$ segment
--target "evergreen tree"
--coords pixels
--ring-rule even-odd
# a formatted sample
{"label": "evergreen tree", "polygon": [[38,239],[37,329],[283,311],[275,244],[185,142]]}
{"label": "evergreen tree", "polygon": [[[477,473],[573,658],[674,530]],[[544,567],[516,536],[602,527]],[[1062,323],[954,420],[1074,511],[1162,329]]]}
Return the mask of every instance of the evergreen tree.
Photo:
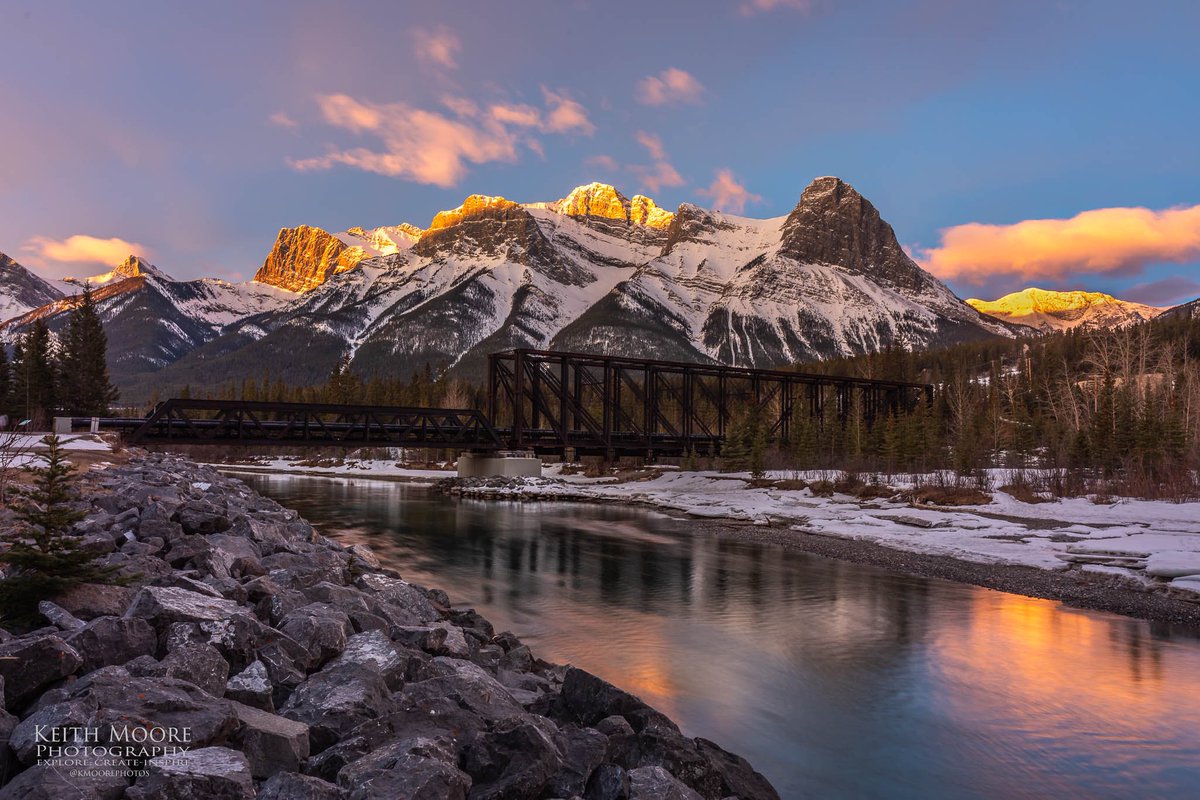
{"label": "evergreen tree", "polygon": [[66,411],[73,415],[86,416],[105,416],[110,406],[119,396],[119,392],[110,381],[107,362],[107,338],[90,285],[85,285],[80,301],[70,314],[65,333],[61,357],[62,401]]}
{"label": "evergreen tree", "polygon": [[13,526],[3,535],[9,548],[0,554],[0,564],[7,566],[7,575],[0,582],[0,608],[5,618],[24,623],[33,619],[38,602],[54,598],[73,586],[83,583],[109,582],[116,568],[97,565],[94,554],[83,548],[80,538],[70,533],[70,526],[86,514],[72,507],[76,494],[71,465],[67,460],[56,436],[48,436],[42,441],[47,447],[44,466],[32,468],[33,486],[19,491],[20,498],[15,504],[19,525]]}
{"label": "evergreen tree", "polygon": [[24,417],[31,420],[33,429],[46,429],[58,403],[58,392],[55,355],[50,333],[43,319],[37,319],[22,338],[18,347],[14,351],[14,405]]}
{"label": "evergreen tree", "polygon": [[10,366],[6,348],[0,343],[0,414],[8,414],[11,409],[11,379]]}

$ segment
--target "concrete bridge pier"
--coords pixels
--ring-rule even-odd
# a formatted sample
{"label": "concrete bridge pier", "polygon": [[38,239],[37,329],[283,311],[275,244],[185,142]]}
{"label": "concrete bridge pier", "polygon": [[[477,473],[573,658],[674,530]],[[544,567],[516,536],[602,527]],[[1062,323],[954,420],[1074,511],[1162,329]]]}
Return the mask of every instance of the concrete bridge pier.
{"label": "concrete bridge pier", "polygon": [[499,451],[494,453],[481,453],[465,452],[459,455],[457,466],[457,474],[459,478],[478,477],[540,477],[542,473],[542,463],[539,457],[529,451]]}

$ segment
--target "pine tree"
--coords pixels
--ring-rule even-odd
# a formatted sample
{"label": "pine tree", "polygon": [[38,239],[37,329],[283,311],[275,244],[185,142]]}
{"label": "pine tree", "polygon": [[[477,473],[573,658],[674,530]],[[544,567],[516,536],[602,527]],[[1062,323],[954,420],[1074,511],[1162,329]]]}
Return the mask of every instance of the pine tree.
{"label": "pine tree", "polygon": [[13,397],[15,407],[27,418],[31,420],[33,429],[47,429],[51,417],[58,404],[57,374],[54,351],[49,330],[43,319],[37,319],[22,338],[14,353],[16,364]]}
{"label": "pine tree", "polygon": [[6,348],[0,343],[0,415],[7,414],[11,408],[11,371]]}
{"label": "pine tree", "polygon": [[80,538],[69,533],[70,526],[86,514],[71,507],[76,494],[71,464],[67,461],[57,437],[52,435],[42,439],[48,450],[43,456],[45,466],[31,468],[33,486],[19,491],[20,498],[15,504],[19,524],[4,533],[9,548],[0,554],[0,563],[7,567],[7,575],[0,583],[0,608],[5,618],[20,622],[33,620],[38,602],[56,597],[71,587],[83,583],[110,582],[115,568],[97,565],[94,554],[83,548]]}
{"label": "pine tree", "polygon": [[110,406],[119,396],[119,392],[110,381],[107,362],[107,339],[91,287],[85,285],[80,301],[71,312],[66,329],[61,357],[62,399],[65,408],[71,415],[88,416],[105,416]]}

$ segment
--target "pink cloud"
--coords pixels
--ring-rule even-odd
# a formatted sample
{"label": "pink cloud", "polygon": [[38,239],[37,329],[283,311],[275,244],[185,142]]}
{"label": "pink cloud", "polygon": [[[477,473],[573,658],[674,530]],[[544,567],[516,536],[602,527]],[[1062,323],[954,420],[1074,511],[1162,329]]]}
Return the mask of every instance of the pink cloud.
{"label": "pink cloud", "polygon": [[414,47],[413,52],[419,60],[428,64],[450,70],[458,68],[456,58],[461,49],[461,41],[458,36],[445,27],[440,27],[433,30],[418,28],[411,30],[410,37]]}
{"label": "pink cloud", "polygon": [[370,135],[380,140],[380,148],[357,147],[333,150],[325,155],[287,161],[293,168],[302,171],[327,169],[339,165],[441,187],[455,186],[467,173],[470,164],[517,161],[520,145],[541,155],[542,143],[528,134],[530,130],[557,134],[579,132],[590,134],[594,129],[581,105],[562,94],[544,90],[548,106],[545,111],[526,105],[494,104],[484,111],[471,99],[449,96],[440,101],[451,115],[398,103],[379,104],[340,94],[317,97],[324,122],[352,133]]}
{"label": "pink cloud", "polygon": [[654,163],[650,165],[634,165],[629,168],[634,174],[638,176],[643,186],[650,192],[657,192],[664,187],[674,187],[683,185],[685,181],[675,168],[669,162],[660,137],[654,134],[638,130],[634,137],[647,151]]}
{"label": "pink cloud", "polygon": [[737,180],[732,171],[728,169],[718,169],[715,174],[715,179],[707,188],[696,190],[699,195],[711,198],[714,206],[719,210],[739,214],[743,212],[748,204],[760,202],[762,197],[751,192]]}
{"label": "pink cloud", "polygon": [[746,0],[739,7],[739,11],[744,15],[752,15],[757,13],[773,11],[779,9],[789,9],[806,13],[812,10],[812,0]]}
{"label": "pink cloud", "polygon": [[271,124],[288,129],[295,129],[299,123],[283,111],[278,111],[270,115],[269,120]]}
{"label": "pink cloud", "polygon": [[982,285],[1000,276],[1016,277],[1024,281],[1056,280],[1073,273],[1139,275],[1149,264],[1162,262],[1185,263],[1200,258],[1200,205],[1156,211],[1144,208],[1108,208],[1085,211],[1069,219],[1036,219],[1005,225],[970,223],[942,230],[940,247],[917,251],[917,261],[938,277]]}
{"label": "pink cloud", "polygon": [[638,82],[636,96],[639,102],[645,105],[658,106],[689,103],[695,104],[700,102],[704,92],[704,87],[693,75],[681,69],[671,67],[654,76],[649,76]]}
{"label": "pink cloud", "polygon": [[608,172],[616,172],[619,168],[619,164],[616,159],[609,155],[603,154],[599,154],[585,158],[584,165],[598,167]]}
{"label": "pink cloud", "polygon": [[560,91],[558,93],[542,86],[542,92],[548,108],[547,114],[543,124],[543,130],[552,133],[564,134],[571,133],[578,133],[589,136],[594,133],[595,127],[588,117],[586,110],[583,106]]}

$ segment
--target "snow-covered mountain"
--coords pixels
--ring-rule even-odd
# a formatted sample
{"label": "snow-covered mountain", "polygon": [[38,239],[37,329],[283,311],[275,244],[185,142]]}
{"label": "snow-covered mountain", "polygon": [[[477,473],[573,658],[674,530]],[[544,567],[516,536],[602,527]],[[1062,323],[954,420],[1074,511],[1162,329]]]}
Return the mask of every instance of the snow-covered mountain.
{"label": "snow-covered mountain", "polygon": [[50,283],[35,275],[26,268],[0,251],[0,321],[19,316],[62,297],[62,291]]}
{"label": "snow-covered mountain", "polygon": [[1074,291],[1052,291],[1035,288],[1028,288],[993,301],[970,299],[965,301],[978,311],[1009,323],[1029,327],[1041,332],[1063,331],[1078,328],[1120,328],[1146,321],[1162,314],[1166,309],[1117,299],[1110,295],[1098,292]]}
{"label": "snow-covered mountain", "polygon": [[[789,215],[759,221],[684,204],[671,213],[644,196],[627,197],[605,183],[578,187],[556,202],[523,203],[474,194],[456,208],[438,213],[426,229],[407,224],[332,233],[311,226],[283,229],[253,281],[237,285],[211,280],[176,282],[142,262],[113,270],[97,293],[110,326],[110,342],[121,341],[119,377],[133,398],[147,393],[151,384],[162,392],[270,374],[296,383],[322,380],[347,353],[360,373],[406,375],[428,363],[471,379],[482,376],[488,352],[515,347],[555,348],[764,367],[898,346],[915,348],[1013,333],[1011,326],[977,312],[909,258],[875,208],[848,184],[830,176],[811,182]],[[70,305],[62,301],[34,313],[58,315]],[[33,317],[7,322],[9,335]]]}

